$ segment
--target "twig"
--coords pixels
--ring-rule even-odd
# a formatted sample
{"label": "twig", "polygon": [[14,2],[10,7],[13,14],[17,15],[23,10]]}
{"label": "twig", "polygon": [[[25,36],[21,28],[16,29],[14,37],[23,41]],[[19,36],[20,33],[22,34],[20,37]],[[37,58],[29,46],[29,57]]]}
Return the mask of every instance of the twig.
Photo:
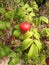
{"label": "twig", "polygon": [[10,32],[8,30],[6,33],[1,36],[0,37],[1,38],[5,36],[6,34],[10,34]]}

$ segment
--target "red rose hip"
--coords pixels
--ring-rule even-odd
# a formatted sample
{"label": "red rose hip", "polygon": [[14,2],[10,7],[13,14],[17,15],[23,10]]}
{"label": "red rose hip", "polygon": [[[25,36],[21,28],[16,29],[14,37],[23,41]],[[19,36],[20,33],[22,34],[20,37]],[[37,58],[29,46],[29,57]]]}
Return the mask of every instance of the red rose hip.
{"label": "red rose hip", "polygon": [[49,65],[49,58],[46,59],[46,64]]}
{"label": "red rose hip", "polygon": [[22,22],[20,25],[20,30],[24,33],[26,33],[29,29],[30,31],[31,26],[30,23],[26,22]]}

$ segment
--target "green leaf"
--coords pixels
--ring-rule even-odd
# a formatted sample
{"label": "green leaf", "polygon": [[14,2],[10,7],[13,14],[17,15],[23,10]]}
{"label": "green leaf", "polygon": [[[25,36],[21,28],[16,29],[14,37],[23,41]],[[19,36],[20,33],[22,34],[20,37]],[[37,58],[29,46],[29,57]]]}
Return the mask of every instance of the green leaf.
{"label": "green leaf", "polygon": [[15,25],[14,28],[18,30],[19,30],[19,25]]}
{"label": "green leaf", "polygon": [[3,7],[3,3],[0,3],[0,7]]}
{"label": "green leaf", "polygon": [[9,11],[5,13],[5,16],[7,20],[11,20],[9,19],[13,18],[14,14],[14,11]]}
{"label": "green leaf", "polygon": [[24,35],[24,39],[29,38],[33,35],[33,32],[31,31],[27,31]]}
{"label": "green leaf", "polygon": [[10,28],[10,22],[6,22],[6,24],[5,22],[6,28]]}
{"label": "green leaf", "polygon": [[36,39],[40,39],[40,34],[39,34],[37,29],[35,27],[33,30],[33,35]]}
{"label": "green leaf", "polygon": [[41,33],[43,35],[49,37],[49,28],[44,28]]}
{"label": "green leaf", "polygon": [[33,59],[33,63],[32,61],[33,65],[35,64],[38,65],[46,65],[46,61],[45,63],[46,58],[46,54],[44,53],[40,53],[38,57],[34,60]]}
{"label": "green leaf", "polygon": [[49,22],[47,17],[43,16],[40,16],[40,20],[46,23],[48,23]]}
{"label": "green leaf", "polygon": [[5,22],[6,21],[2,21],[2,25],[1,30],[5,30],[6,29]]}
{"label": "green leaf", "polygon": [[26,39],[22,42],[22,50],[26,50],[29,46],[30,48],[30,46],[33,42],[33,40],[28,38]]}
{"label": "green leaf", "polygon": [[23,7],[19,7],[15,10],[14,15],[14,20],[18,20],[23,21],[25,17],[25,13],[22,8]]}
{"label": "green leaf", "polygon": [[[22,17],[25,15],[22,13],[24,13],[22,9],[22,7],[18,7],[16,11],[18,16]],[[23,16],[21,16],[21,15],[22,15]]]}
{"label": "green leaf", "polygon": [[9,54],[11,50],[9,46],[5,46],[4,49],[5,53],[8,54]]}
{"label": "green leaf", "polygon": [[20,58],[18,57],[14,58],[12,58],[8,64],[9,65],[15,65],[19,63],[20,62]]}
{"label": "green leaf", "polygon": [[32,21],[32,17],[30,15],[26,15],[26,22],[27,20],[30,24]]}
{"label": "green leaf", "polygon": [[2,7],[0,7],[0,13],[4,15],[6,12],[4,8]]}
{"label": "green leaf", "polygon": [[40,25],[40,21],[41,23],[40,18],[36,18],[35,17],[34,22],[36,25]]}
{"label": "green leaf", "polygon": [[0,58],[4,57],[6,54],[3,48],[1,46],[0,48]]}
{"label": "green leaf", "polygon": [[10,22],[0,21],[0,30],[5,30],[5,29],[10,27]]}
{"label": "green leaf", "polygon": [[13,32],[13,36],[19,37],[21,33],[21,31],[19,30],[14,30]]}
{"label": "green leaf", "polygon": [[34,32],[34,37],[37,39],[41,38],[40,37],[40,35],[37,31],[35,34]]}
{"label": "green leaf", "polygon": [[40,40],[38,40],[34,39],[34,42],[37,46],[39,50],[39,52],[40,52],[42,48],[42,44]]}
{"label": "green leaf", "polygon": [[32,16],[35,16],[35,14],[36,13],[32,12],[31,11],[30,16],[34,17]]}
{"label": "green leaf", "polygon": [[30,7],[28,6],[30,5],[26,4],[23,6],[25,10],[26,9]]}
{"label": "green leaf", "polygon": [[45,63],[46,58],[46,54],[40,54],[40,55],[39,59],[41,64],[44,65],[46,65],[46,61]]}
{"label": "green leaf", "polygon": [[30,2],[31,7],[32,5],[33,10],[39,11],[38,6],[36,3],[36,1],[32,1],[34,2]]}
{"label": "green leaf", "polygon": [[36,59],[38,56],[38,47],[34,44],[32,44],[28,53],[28,57],[32,59]]}
{"label": "green leaf", "polygon": [[32,8],[30,6],[28,9],[27,7],[27,12],[32,12]]}
{"label": "green leaf", "polygon": [[18,3],[16,4],[20,3],[20,0],[16,0],[15,3]]}
{"label": "green leaf", "polygon": [[21,59],[22,55],[22,53],[23,53],[20,47],[19,47],[15,49],[16,54],[17,53],[16,57],[18,55]]}
{"label": "green leaf", "polygon": [[15,52],[12,51],[9,53],[9,57],[12,58],[16,57],[17,54]]}
{"label": "green leaf", "polygon": [[37,6],[36,1],[33,1],[32,5],[33,3],[33,7],[34,6],[38,7],[38,4]]}
{"label": "green leaf", "polygon": [[49,37],[49,28],[46,28],[47,37]]}
{"label": "green leaf", "polygon": [[28,55],[27,54],[23,54],[23,56],[22,56],[26,64],[29,60]]}
{"label": "green leaf", "polygon": [[5,30],[6,29],[5,22],[6,21],[0,21],[0,30]]}
{"label": "green leaf", "polygon": [[33,8],[34,10],[39,11],[37,7],[35,5]]}

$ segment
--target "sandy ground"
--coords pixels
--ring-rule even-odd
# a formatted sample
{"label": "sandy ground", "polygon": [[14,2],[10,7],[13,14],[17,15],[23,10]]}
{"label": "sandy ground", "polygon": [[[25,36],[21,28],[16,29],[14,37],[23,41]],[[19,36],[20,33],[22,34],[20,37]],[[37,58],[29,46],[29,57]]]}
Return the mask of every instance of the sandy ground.
{"label": "sandy ground", "polygon": [[[0,65],[8,65],[9,59],[9,57],[2,57],[4,58],[0,59]],[[19,61],[21,62],[15,65],[24,65],[24,61],[22,60]]]}
{"label": "sandy ground", "polygon": [[8,57],[2,57],[4,58],[0,59],[0,65],[8,65],[9,59]]}

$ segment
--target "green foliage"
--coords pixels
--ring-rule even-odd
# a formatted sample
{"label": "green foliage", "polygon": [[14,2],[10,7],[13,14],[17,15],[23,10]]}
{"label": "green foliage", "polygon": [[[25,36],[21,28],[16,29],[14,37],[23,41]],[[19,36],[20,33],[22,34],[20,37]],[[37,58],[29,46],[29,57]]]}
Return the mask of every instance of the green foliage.
{"label": "green foliage", "polygon": [[4,48],[1,44],[0,49],[0,58],[4,57],[5,56],[9,56],[10,58],[9,65],[15,65],[20,62],[20,58],[18,54],[15,52],[11,50],[9,46],[4,46]]}
{"label": "green foliage", "polygon": [[4,8],[2,7],[0,7],[0,14],[4,15],[6,12]]}
{"label": "green foliage", "polygon": [[14,30],[13,32],[13,36],[18,37],[20,36],[21,32],[20,30]]}
{"label": "green foliage", "polygon": [[17,56],[20,58],[22,58],[23,53],[21,47],[19,47],[15,49],[16,55]]}
{"label": "green foliage", "polygon": [[48,37],[49,37],[49,28],[44,28],[41,32],[42,35]]}
{"label": "green foliage", "polygon": [[40,25],[41,21],[39,17],[37,18],[35,18],[34,21],[35,25]]}
{"label": "green foliage", "polygon": [[27,54],[23,54],[22,58],[23,58],[25,62],[26,64],[29,60],[28,55]]}
{"label": "green foliage", "polygon": [[6,27],[5,26],[5,22],[1,21],[0,22],[0,30],[4,30]]}
{"label": "green foliage", "polygon": [[40,16],[40,17],[34,19],[34,21],[35,25],[39,25],[38,26],[42,23],[43,25],[44,23],[48,24],[49,22],[48,18],[44,16]]}
{"label": "green foliage", "polygon": [[48,23],[49,22],[47,17],[43,16],[40,16],[40,20],[46,23]]}
{"label": "green foliage", "polygon": [[18,20],[19,19],[21,21],[23,21],[25,17],[25,13],[23,12],[22,7],[19,7],[15,10],[14,15],[14,20]]}
{"label": "green foliage", "polygon": [[5,30],[6,28],[10,28],[10,22],[0,21],[0,30]]}
{"label": "green foliage", "polygon": [[[36,65],[34,64],[38,65],[42,64],[40,65],[46,65],[45,58],[46,60],[46,54],[44,53],[45,51],[43,47],[44,47],[43,42],[45,41],[41,40],[42,36],[43,36],[49,39],[49,28],[44,28],[39,30],[41,31],[38,30],[38,26],[45,24],[48,24],[49,22],[47,17],[43,16],[39,16],[39,9],[37,3],[36,5],[36,1],[32,0],[28,1],[29,0],[3,0],[5,1],[2,0],[2,2],[5,2],[3,3],[2,3],[2,6],[0,2],[0,34],[2,37],[2,33],[4,37],[3,31],[5,34],[7,29],[8,30],[9,30],[9,32],[13,33],[12,34],[12,40],[8,41],[10,42],[11,47],[10,45],[10,47],[9,48],[8,44],[4,46],[3,46],[1,41],[0,43],[0,58],[4,57],[5,56],[9,56],[10,58],[10,60],[8,64],[11,65],[15,65],[20,62],[20,58],[25,59],[23,60],[27,63],[30,63],[31,65],[30,61],[31,63],[31,59],[32,61],[32,65]],[[26,21],[30,23],[31,25],[31,29],[25,33],[21,33],[21,31],[19,27],[20,23],[24,21]],[[21,43],[19,47],[16,47],[13,46],[11,45],[12,43],[13,42],[14,44],[16,39],[18,41],[18,45],[19,45],[19,41],[20,39],[20,43]],[[43,0],[36,0],[40,3],[39,4],[43,2]],[[7,10],[4,8],[6,8],[5,4],[8,2]],[[14,49],[15,50],[11,49],[12,46],[12,48],[15,47],[14,48]],[[3,44],[7,42],[5,41],[4,41]],[[10,31],[11,30],[8,29],[12,29],[12,32]],[[4,31],[5,29],[5,33]],[[17,38],[14,38],[15,37]],[[34,62],[36,63],[33,63]]]}
{"label": "green foliage", "polygon": [[9,46],[5,46],[4,48],[4,52],[6,53],[7,56],[11,51],[11,50]]}
{"label": "green foliage", "polygon": [[12,31],[12,35],[18,38],[19,38],[19,37],[21,34],[21,30],[19,29],[19,25],[15,25],[15,26]]}
{"label": "green foliage", "polygon": [[[22,42],[22,46],[21,44],[22,48],[23,51],[29,48],[30,48],[28,53],[28,57],[35,60],[36,59],[37,59],[39,54],[43,48],[42,42],[40,40],[40,34],[39,34],[37,29],[35,27],[33,30],[27,31],[24,35],[24,40]],[[30,38],[33,37],[33,39]],[[34,40],[34,38],[35,38],[35,39]],[[35,52],[36,52],[36,53],[35,54]]]}
{"label": "green foliage", "polygon": [[4,46],[0,46],[0,58],[1,58],[8,55],[11,50],[10,47],[6,46],[2,47]]}
{"label": "green foliage", "polygon": [[10,22],[6,21],[8,22],[5,22],[5,24],[6,28],[10,28]]}
{"label": "green foliage", "polygon": [[36,59],[38,56],[38,47],[34,44],[32,44],[28,53],[28,57],[30,57],[32,59]]}
{"label": "green foliage", "polygon": [[46,65],[45,59],[46,61],[46,55],[45,54],[41,54],[41,56],[39,58],[41,62],[42,65],[44,65],[42,64]]}
{"label": "green foliage", "polygon": [[28,5],[30,4],[26,4],[20,7],[20,5],[15,11],[14,16],[14,20],[24,21],[25,20],[29,22],[33,21],[32,20],[32,17],[35,16],[35,12],[34,14],[33,9]]}
{"label": "green foliage", "polygon": [[8,65],[15,65],[19,63],[20,61],[19,57],[14,57],[16,58],[13,58],[10,60]]}
{"label": "green foliage", "polygon": [[20,30],[19,27],[19,25],[15,25],[13,29],[13,30],[17,29],[15,30]]}
{"label": "green foliage", "polygon": [[5,53],[3,48],[1,46],[0,49],[0,58],[4,57],[5,55],[6,57],[6,53]]}
{"label": "green foliage", "polygon": [[37,1],[30,1],[30,4],[34,11],[39,11],[38,6],[36,2]]}
{"label": "green foliage", "polygon": [[24,39],[32,37],[33,33],[32,31],[27,31],[24,35]]}
{"label": "green foliage", "polygon": [[37,58],[36,60],[32,61],[32,64],[35,64],[36,62],[36,65],[41,65],[39,64],[43,65],[46,65],[45,59],[46,61],[46,55],[42,53],[40,53],[40,54]]}
{"label": "green foliage", "polygon": [[33,35],[36,39],[40,39],[40,34],[39,34],[37,29],[35,27],[33,30]]}
{"label": "green foliage", "polygon": [[28,38],[26,39],[22,42],[22,50],[25,50],[30,47],[30,46],[33,42],[33,40]]}
{"label": "green foliage", "polygon": [[38,40],[34,39],[34,42],[37,46],[39,50],[40,53],[41,49],[43,49],[42,46],[42,44],[40,40]]}
{"label": "green foliage", "polygon": [[8,20],[12,19],[14,15],[14,11],[9,11],[5,13],[5,16],[7,20]]}
{"label": "green foliage", "polygon": [[13,51],[12,50],[9,54],[9,57],[12,58],[16,57],[17,54]]}

